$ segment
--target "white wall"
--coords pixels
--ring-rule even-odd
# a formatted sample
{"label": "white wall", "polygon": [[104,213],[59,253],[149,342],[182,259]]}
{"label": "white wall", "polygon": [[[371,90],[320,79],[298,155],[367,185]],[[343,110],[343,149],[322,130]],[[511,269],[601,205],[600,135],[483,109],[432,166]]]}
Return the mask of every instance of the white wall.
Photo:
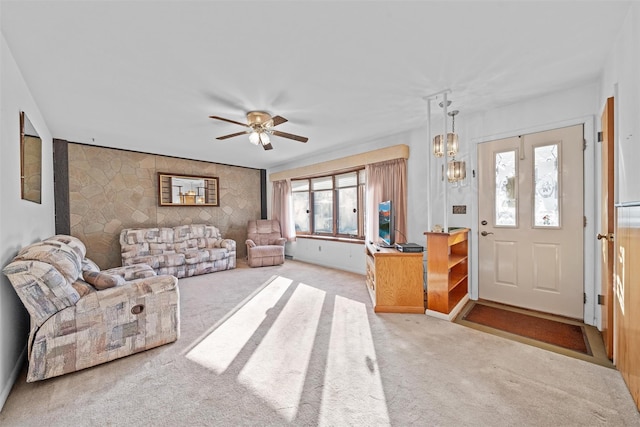
{"label": "white wall", "polygon": [[361,274],[365,274],[365,250],[364,245],[355,243],[347,243],[316,239],[300,238],[294,242],[288,243],[285,251],[287,255],[293,256],[297,260]]}
{"label": "white wall", "polygon": [[[52,138],[6,42],[2,35],[0,55],[0,176],[0,256],[0,263],[2,267],[8,264],[21,247],[54,234],[55,229],[54,213]],[[29,317],[6,276],[0,274],[0,407],[2,407],[19,373],[26,354],[26,346],[29,330]],[[42,139],[42,203],[38,204],[22,200],[20,187],[19,116],[20,111],[24,110]]]}
{"label": "white wall", "polygon": [[610,55],[605,64],[603,77],[601,83],[598,105],[600,114],[607,98],[615,95],[615,136],[617,169],[616,182],[616,188],[617,192],[616,203],[627,203],[640,201],[640,169],[638,165],[640,161],[640,146],[639,142],[640,130],[640,74],[640,4],[634,1],[622,27],[620,35],[613,48]]}

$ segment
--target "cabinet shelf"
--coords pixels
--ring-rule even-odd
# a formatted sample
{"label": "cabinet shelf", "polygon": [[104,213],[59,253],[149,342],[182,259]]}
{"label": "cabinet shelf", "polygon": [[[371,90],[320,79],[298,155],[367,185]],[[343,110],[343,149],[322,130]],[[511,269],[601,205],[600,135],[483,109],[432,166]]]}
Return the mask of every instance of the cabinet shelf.
{"label": "cabinet shelf", "polygon": [[425,232],[427,243],[427,309],[448,316],[468,293],[468,237],[469,229],[465,228],[448,233]]}
{"label": "cabinet shelf", "polygon": [[449,283],[448,290],[449,292],[455,288],[455,287],[460,285],[464,280],[465,282],[468,276],[465,274],[453,274],[453,273],[449,275]]}
{"label": "cabinet shelf", "polygon": [[458,264],[466,260],[467,259],[467,255],[455,254],[450,254],[448,262],[448,268],[451,269]]}

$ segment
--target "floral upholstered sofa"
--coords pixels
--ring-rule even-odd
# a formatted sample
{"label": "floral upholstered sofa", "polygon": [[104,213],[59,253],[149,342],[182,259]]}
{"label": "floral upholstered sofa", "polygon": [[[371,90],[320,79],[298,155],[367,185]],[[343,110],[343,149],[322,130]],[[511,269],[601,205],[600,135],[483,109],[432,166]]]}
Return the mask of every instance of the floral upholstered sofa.
{"label": "floral upholstered sofa", "polygon": [[201,224],[192,224],[168,228],[140,228],[122,229],[120,236],[121,254],[123,266],[142,264],[150,265],[157,274],[169,274],[180,278],[236,268],[236,241],[229,239],[223,239],[219,230],[216,226]]}
{"label": "floral upholstered sofa", "polygon": [[30,315],[31,326],[28,344],[28,365],[27,381],[31,382],[61,375],[93,366],[178,340],[180,332],[179,295],[176,278],[170,275],[159,276],[148,266],[140,265],[100,271],[94,262],[86,258],[86,247],[78,238],[65,235],[57,235],[23,248],[3,270]]}

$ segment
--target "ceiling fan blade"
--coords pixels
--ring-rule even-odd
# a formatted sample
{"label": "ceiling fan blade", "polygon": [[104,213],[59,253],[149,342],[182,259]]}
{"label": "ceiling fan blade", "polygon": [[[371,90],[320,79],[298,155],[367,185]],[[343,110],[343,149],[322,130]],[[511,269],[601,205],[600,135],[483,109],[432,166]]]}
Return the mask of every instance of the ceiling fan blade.
{"label": "ceiling fan blade", "polygon": [[235,124],[247,127],[249,127],[249,125],[245,123],[243,123],[236,121],[232,120],[217,116],[209,116],[210,118],[219,120]]}
{"label": "ceiling fan blade", "polygon": [[302,142],[306,143],[308,140],[308,138],[288,133],[275,130],[274,130],[270,132],[274,135]]}
{"label": "ceiling fan blade", "polygon": [[250,133],[250,131],[241,131],[243,132],[239,132],[222,136],[216,138],[216,139],[221,140],[222,140],[238,136]]}
{"label": "ceiling fan blade", "polygon": [[272,147],[271,143],[266,143],[268,144],[263,144],[264,151],[265,150],[269,150],[273,149],[273,145]]}
{"label": "ceiling fan blade", "polygon": [[276,126],[280,124],[284,123],[288,121],[287,119],[281,116],[277,115],[272,118],[273,124],[273,126]]}

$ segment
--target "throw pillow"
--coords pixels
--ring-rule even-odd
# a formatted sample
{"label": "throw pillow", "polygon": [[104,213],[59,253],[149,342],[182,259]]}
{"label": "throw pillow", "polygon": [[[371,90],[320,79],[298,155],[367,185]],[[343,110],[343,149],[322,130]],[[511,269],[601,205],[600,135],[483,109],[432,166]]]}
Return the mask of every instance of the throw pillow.
{"label": "throw pillow", "polygon": [[113,287],[122,285],[125,283],[125,279],[121,276],[117,275],[113,275],[100,272],[90,271],[84,271],[83,276],[84,280],[92,285],[99,290],[107,289]]}
{"label": "throw pillow", "polygon": [[82,297],[86,295],[91,292],[95,292],[95,288],[91,285],[85,281],[81,279],[77,279],[73,284],[72,282],[72,287],[77,291],[81,298]]}

